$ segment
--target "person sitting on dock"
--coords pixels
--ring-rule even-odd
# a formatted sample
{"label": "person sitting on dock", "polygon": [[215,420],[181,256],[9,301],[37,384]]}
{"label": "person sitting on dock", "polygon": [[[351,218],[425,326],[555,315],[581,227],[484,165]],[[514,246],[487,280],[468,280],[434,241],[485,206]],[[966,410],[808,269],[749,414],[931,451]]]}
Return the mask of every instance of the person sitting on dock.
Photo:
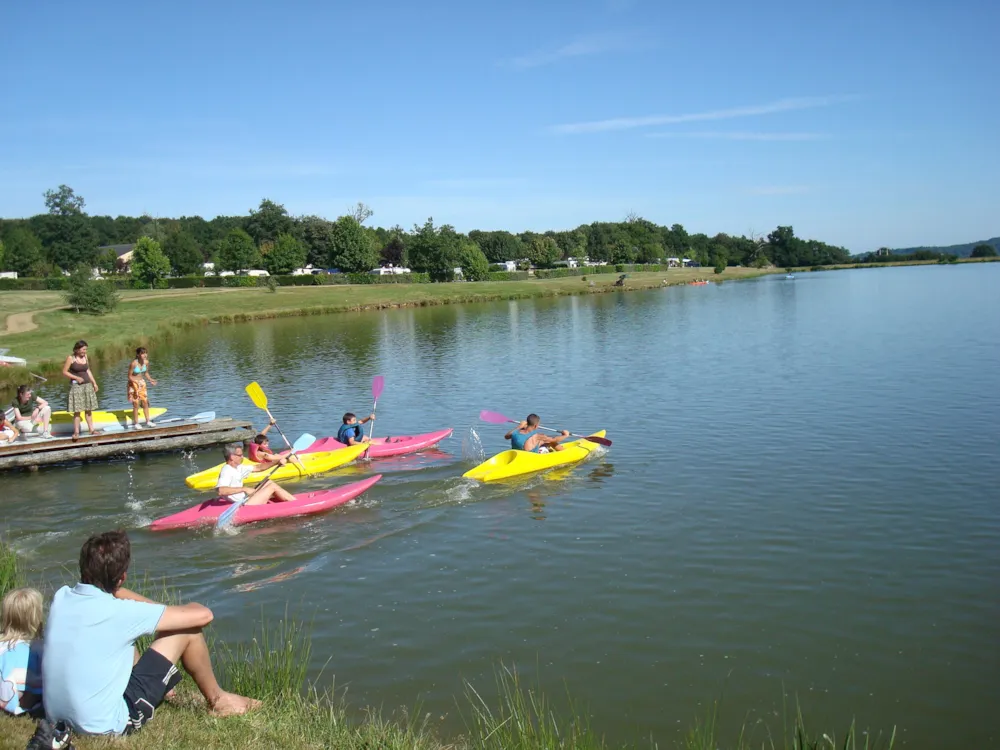
{"label": "person sitting on dock", "polygon": [[[83,545],[80,555],[80,583],[62,587],[53,597],[44,636],[45,653],[42,659],[43,702],[48,720],[67,723],[76,733],[126,735],[138,732],[154,715],[154,711],[184,677],[177,665],[181,663],[206,700],[209,712],[216,717],[238,715],[260,707],[260,702],[222,690],[214,674],[203,630],[214,620],[212,610],[200,604],[162,605],[124,588],[131,559],[130,539],[122,530],[93,535]],[[156,640],[140,655],[135,646],[137,638],[152,634]]]}
{"label": "person sitting on dock", "polygon": [[34,397],[35,407],[30,406],[33,395],[31,386],[26,384],[18,387],[16,396],[12,403],[13,412],[13,421],[22,433],[31,433],[37,426],[43,438],[51,439],[50,422],[52,412],[51,408],[46,400],[38,396]]}
{"label": "person sitting on dock", "polygon": [[343,423],[338,432],[337,441],[348,446],[370,441],[363,434],[362,425],[375,419],[374,413],[359,421],[354,413],[346,413],[343,418]]}
{"label": "person sitting on dock", "polygon": [[532,413],[514,429],[505,435],[505,439],[510,441],[513,449],[539,453],[564,450],[564,446],[559,444],[571,435],[564,429],[559,436],[547,436],[539,433],[540,425],[540,417],[536,414]]}
{"label": "person sitting on dock", "polygon": [[[219,496],[238,503],[247,495],[242,482],[252,473],[262,471],[278,464],[283,465],[289,460],[281,456],[271,461],[243,464],[243,446],[239,442],[224,446],[225,463],[220,471],[216,486]],[[269,478],[252,491],[246,505],[261,505],[270,502],[285,502],[295,500],[294,496]]]}
{"label": "person sitting on dock", "polygon": [[5,412],[0,409],[0,443],[12,443],[20,436],[20,432],[16,426],[8,420]]}

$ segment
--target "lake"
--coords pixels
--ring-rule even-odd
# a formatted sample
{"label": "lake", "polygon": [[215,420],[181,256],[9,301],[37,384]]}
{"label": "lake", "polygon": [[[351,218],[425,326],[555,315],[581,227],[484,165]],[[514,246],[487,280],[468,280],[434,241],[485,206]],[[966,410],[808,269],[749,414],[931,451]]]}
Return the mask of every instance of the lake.
{"label": "lake", "polygon": [[[832,272],[630,293],[297,318],[199,329],[151,349],[154,403],[179,416],[208,409],[265,424],[242,389],[258,379],[285,434],[335,435],[343,411],[369,413],[372,375],[384,374],[387,386],[378,404],[376,434],[396,435],[455,427],[440,449],[289,485],[294,492],[328,486],[377,469],[385,478],[357,502],[324,515],[245,527],[228,536],[206,530],[154,533],[145,529],[152,519],[189,507],[203,497],[183,485],[184,476],[222,461],[219,449],[160,455],[2,475],[4,526],[8,538],[52,584],[74,578],[80,545],[88,533],[124,526],[133,539],[133,572],[165,576],[184,596],[213,607],[218,637],[248,640],[262,613],[275,620],[287,611],[313,621],[314,665],[358,706],[422,706],[445,736],[463,730],[457,702],[466,679],[489,697],[498,665],[512,666],[558,701],[566,690],[591,712],[593,729],[618,742],[651,736],[668,747],[718,699],[723,730],[735,731],[748,711],[781,729],[783,701],[799,701],[810,729],[843,732],[854,718],[861,727],[897,731],[903,747],[990,746],[1000,738],[994,702],[1000,670],[1000,467],[1000,264]],[[536,410],[545,424],[581,432],[606,428],[615,446],[567,472],[485,487],[459,477],[485,454],[504,449],[503,427],[478,422],[481,408],[521,417]],[[125,406],[125,361],[98,372],[102,407]],[[64,409],[64,384],[53,381],[40,392]]]}

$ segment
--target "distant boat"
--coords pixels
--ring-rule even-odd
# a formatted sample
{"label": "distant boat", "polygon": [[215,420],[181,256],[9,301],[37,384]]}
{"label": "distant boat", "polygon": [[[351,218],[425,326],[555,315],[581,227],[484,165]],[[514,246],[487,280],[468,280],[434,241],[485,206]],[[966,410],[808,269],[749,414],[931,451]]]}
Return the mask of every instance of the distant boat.
{"label": "distant boat", "polygon": [[8,349],[0,349],[0,366],[26,366],[27,364],[26,360],[22,358],[7,355]]}
{"label": "distant boat", "polygon": [[786,274],[785,278],[788,279],[793,279],[795,278],[793,274],[789,273],[790,274]]}

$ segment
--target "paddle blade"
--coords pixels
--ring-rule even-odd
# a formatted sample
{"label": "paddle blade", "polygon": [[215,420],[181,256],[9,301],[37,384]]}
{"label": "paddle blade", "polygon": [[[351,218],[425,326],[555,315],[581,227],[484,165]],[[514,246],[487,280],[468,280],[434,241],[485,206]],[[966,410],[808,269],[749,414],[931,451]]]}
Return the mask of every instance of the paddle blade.
{"label": "paddle blade", "polygon": [[293,444],[292,448],[296,451],[300,451],[304,450],[316,442],[316,437],[308,433],[305,433],[298,438]]}
{"label": "paddle blade", "polygon": [[247,498],[239,502],[234,502],[231,506],[221,513],[217,520],[216,525],[217,529],[222,528],[228,525],[234,517],[239,508],[244,504]]}
{"label": "paddle blade", "polygon": [[517,421],[509,418],[502,414],[492,411],[484,410],[480,412],[480,420],[496,424],[511,423],[517,423]]}
{"label": "paddle blade", "polygon": [[384,377],[380,375],[374,377],[372,383],[372,390],[373,400],[377,401],[381,394],[384,388]]}
{"label": "paddle blade", "polygon": [[608,439],[603,437],[593,436],[587,436],[583,439],[604,446],[609,447],[612,445],[612,441]]}
{"label": "paddle blade", "polygon": [[267,397],[258,383],[255,381],[249,384],[245,389],[249,397],[258,408],[266,410],[268,405]]}

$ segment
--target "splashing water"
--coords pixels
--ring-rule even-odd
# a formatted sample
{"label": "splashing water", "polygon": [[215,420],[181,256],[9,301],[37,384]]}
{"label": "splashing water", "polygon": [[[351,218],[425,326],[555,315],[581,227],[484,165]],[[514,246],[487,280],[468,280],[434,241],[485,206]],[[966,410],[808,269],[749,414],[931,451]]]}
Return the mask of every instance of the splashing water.
{"label": "splashing water", "polygon": [[485,460],[485,452],[479,435],[474,427],[470,427],[462,442],[462,455],[464,460],[478,463]]}

